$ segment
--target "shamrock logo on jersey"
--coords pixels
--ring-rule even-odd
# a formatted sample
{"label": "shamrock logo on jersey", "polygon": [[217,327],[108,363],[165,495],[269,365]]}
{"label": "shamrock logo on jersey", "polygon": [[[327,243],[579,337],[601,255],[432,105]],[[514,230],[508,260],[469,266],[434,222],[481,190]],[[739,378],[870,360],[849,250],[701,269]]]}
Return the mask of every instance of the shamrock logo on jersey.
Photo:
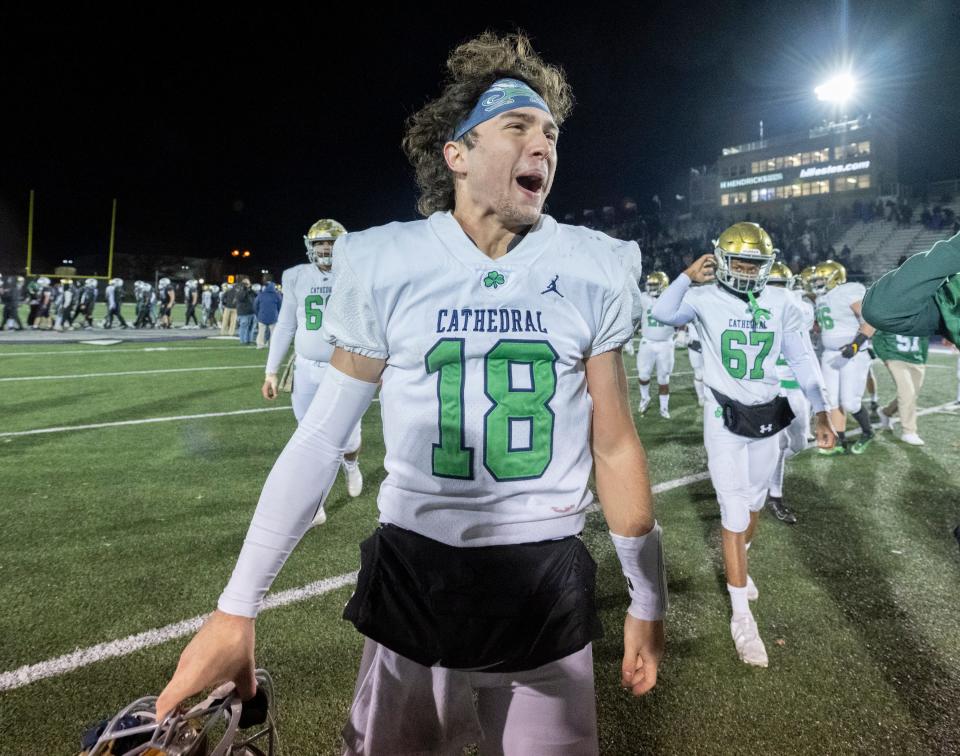
{"label": "shamrock logo on jersey", "polygon": [[490,271],[483,280],[484,286],[488,288],[496,288],[505,283],[505,277],[500,273],[496,271]]}

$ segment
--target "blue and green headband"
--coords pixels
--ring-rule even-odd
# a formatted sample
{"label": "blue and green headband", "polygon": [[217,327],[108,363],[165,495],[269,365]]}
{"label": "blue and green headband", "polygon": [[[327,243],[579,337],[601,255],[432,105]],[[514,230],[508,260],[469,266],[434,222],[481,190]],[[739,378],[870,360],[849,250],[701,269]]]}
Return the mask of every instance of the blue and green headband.
{"label": "blue and green headband", "polygon": [[525,107],[534,107],[552,115],[546,102],[525,82],[514,79],[500,79],[493,83],[481,96],[469,115],[456,128],[452,138],[455,142],[476,126],[496,116],[514,109]]}

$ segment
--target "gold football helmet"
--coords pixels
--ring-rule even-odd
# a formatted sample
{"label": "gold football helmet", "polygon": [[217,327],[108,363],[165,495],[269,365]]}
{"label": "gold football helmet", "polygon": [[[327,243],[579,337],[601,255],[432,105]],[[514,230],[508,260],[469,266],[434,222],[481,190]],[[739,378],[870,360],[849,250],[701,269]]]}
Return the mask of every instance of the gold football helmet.
{"label": "gold football helmet", "polygon": [[[765,285],[775,258],[773,243],[768,233],[756,223],[748,222],[738,222],[723,231],[715,243],[716,275],[717,281],[733,291],[740,293],[759,293]],[[755,265],[755,270],[751,272],[735,271],[731,263],[735,260]]]}
{"label": "gold football helmet", "polygon": [[645,289],[647,293],[656,298],[666,289],[670,282],[669,278],[666,273],[659,271],[654,271],[647,276]]}
{"label": "gold football helmet", "polygon": [[839,285],[846,283],[846,268],[840,263],[832,260],[828,260],[824,262],[816,265],[810,277],[810,282],[811,290],[816,294],[821,295],[834,288]]}
{"label": "gold football helmet", "polygon": [[321,219],[314,223],[310,228],[304,238],[308,259],[323,270],[329,270],[332,265],[332,248],[323,242],[332,242],[347,232],[344,226],[335,220],[331,219]]}
{"label": "gold football helmet", "polygon": [[792,283],[794,278],[792,272],[786,264],[780,261],[775,261],[771,267],[767,280],[767,284],[786,287],[787,289],[793,288]]}

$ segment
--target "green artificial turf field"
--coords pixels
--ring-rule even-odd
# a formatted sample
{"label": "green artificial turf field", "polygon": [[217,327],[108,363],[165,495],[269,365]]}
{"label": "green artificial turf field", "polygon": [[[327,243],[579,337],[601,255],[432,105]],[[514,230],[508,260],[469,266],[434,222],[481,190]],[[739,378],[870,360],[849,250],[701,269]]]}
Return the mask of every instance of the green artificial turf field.
{"label": "green artificial turf field", "polygon": [[[960,615],[954,591],[960,576],[960,553],[950,531],[960,520],[960,437],[956,407],[926,412],[919,423],[926,447],[908,447],[884,432],[862,457],[819,458],[810,450],[789,463],[786,493],[801,522],[788,528],[765,513],[749,559],[761,596],[753,609],[770,656],[769,669],[752,669],[738,661],[729,634],[729,611],[719,552],[719,513],[707,479],[700,418],[686,357],[679,351],[669,422],[658,417],[654,406],[638,422],[654,484],[667,484],[655,499],[663,526],[671,597],[667,652],[654,693],[636,700],[619,690],[620,632],[627,596],[601,514],[589,514],[584,537],[600,566],[598,598],[607,634],[594,648],[601,751],[605,754],[960,753]],[[258,395],[266,353],[223,340],[115,346],[0,344],[0,500],[5,523],[0,533],[0,755],[76,753],[84,727],[139,696],[160,692],[188,635],[151,645],[137,641],[135,651],[106,659],[103,644],[174,625],[212,610],[232,568],[265,476],[295,425],[287,394],[271,406]],[[376,525],[376,490],[384,475],[378,404],[364,418],[364,493],[349,500],[341,477],[327,503],[328,523],[309,532],[275,583],[274,594],[345,575],[339,588],[320,585],[263,614],[258,622],[258,660],[275,678],[283,754],[338,754],[338,736],[352,696],[362,637],[339,617],[358,565],[358,544]],[[920,407],[937,408],[956,398],[955,356],[933,354]],[[883,365],[875,362],[883,400],[892,397],[892,383]],[[95,647],[57,666],[51,660]]]}

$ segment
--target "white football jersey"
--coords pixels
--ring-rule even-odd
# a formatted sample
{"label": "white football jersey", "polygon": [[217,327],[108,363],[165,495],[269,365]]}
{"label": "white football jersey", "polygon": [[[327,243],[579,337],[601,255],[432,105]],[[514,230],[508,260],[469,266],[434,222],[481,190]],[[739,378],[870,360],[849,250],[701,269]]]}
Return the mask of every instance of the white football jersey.
{"label": "white football jersey", "polygon": [[674,337],[675,330],[673,326],[661,323],[652,316],[651,311],[657,300],[648,293],[644,292],[640,296],[640,300],[642,308],[642,338],[648,341],[661,342],[670,340]]}
{"label": "white football jersey", "polygon": [[695,324],[703,347],[704,367],[704,384],[743,404],[752,405],[769,402],[779,394],[779,383],[776,362],[781,352],[783,334],[788,331],[800,331],[803,327],[803,314],[791,292],[767,285],[755,300],[770,316],[755,322],[750,304],[716,284],[689,288],[682,299],[696,312]]}
{"label": "white football jersey", "polygon": [[[810,336],[815,320],[815,310],[813,305],[808,298],[804,296],[802,292],[797,290],[787,292],[793,296],[797,304],[801,311],[803,320],[803,334],[810,350],[813,352],[813,346],[810,340]],[[788,365],[785,359],[781,355],[777,361],[777,370],[778,376],[782,382],[795,383],[795,376],[792,370]]]}
{"label": "white football jersey", "polygon": [[860,302],[866,294],[866,288],[860,283],[848,283],[837,286],[816,299],[816,317],[821,329],[821,340],[825,349],[837,350],[853,341],[860,327],[860,320],[850,307],[852,303]]}
{"label": "white football jersey", "polygon": [[451,545],[476,546],[541,541],[580,533],[592,495],[586,484],[592,465],[590,442],[592,402],[586,387],[584,359],[621,347],[631,337],[633,300],[639,293],[634,279],[626,274],[616,247],[624,244],[594,230],[560,224],[544,215],[509,254],[494,260],[479,251],[450,213],[435,213],[424,221],[392,224],[339,237],[334,248],[337,291],[325,313],[324,329],[339,348],[386,360],[380,396],[387,476],[377,497],[382,520]]}
{"label": "white football jersey", "polygon": [[[617,245],[614,250],[620,258],[625,272],[634,281],[639,283],[642,277],[642,256],[638,244],[634,241],[629,242],[613,240]],[[633,319],[635,332],[640,328],[643,312],[642,303],[638,295],[634,299]]]}
{"label": "white football jersey", "polygon": [[266,372],[276,373],[286,354],[292,334],[296,355],[313,362],[329,362],[333,352],[333,346],[327,341],[322,329],[325,310],[333,289],[334,276],[332,271],[322,272],[313,263],[304,263],[285,270],[282,275],[283,298],[276,328],[271,338],[271,348],[268,356]]}

